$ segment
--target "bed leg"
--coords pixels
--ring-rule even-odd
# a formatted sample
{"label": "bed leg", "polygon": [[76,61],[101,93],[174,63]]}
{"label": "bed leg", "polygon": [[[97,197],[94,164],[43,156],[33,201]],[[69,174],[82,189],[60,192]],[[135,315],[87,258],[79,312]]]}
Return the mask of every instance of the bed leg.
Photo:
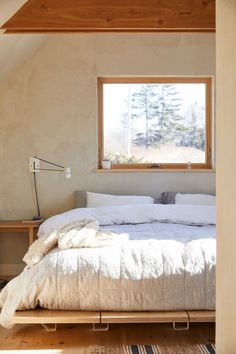
{"label": "bed leg", "polygon": [[45,324],[41,323],[41,324],[46,331],[49,332],[55,332],[57,329],[57,324],[56,323],[51,326],[50,326],[47,324]]}
{"label": "bed leg", "polygon": [[93,331],[108,331],[109,329],[109,323],[103,324],[105,325],[98,323],[100,324],[93,323]]}
{"label": "bed leg", "polygon": [[180,325],[180,322],[178,326],[177,327],[177,323],[175,322],[173,322],[173,329],[177,331],[177,330],[180,331],[185,331],[189,330],[189,321],[185,322],[183,324],[181,323],[183,325]]}

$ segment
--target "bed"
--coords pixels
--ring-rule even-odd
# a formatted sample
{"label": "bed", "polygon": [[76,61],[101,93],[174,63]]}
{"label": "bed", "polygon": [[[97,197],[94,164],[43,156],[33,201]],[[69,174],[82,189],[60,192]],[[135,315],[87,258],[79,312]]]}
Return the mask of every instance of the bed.
{"label": "bed", "polygon": [[[17,323],[40,323],[45,325],[51,323],[91,323],[97,325],[113,323],[162,322],[173,322],[175,328],[188,328],[190,322],[207,321],[212,322],[215,318],[215,273],[216,251],[215,228],[215,206],[165,205],[122,205],[96,208],[79,208],[50,218],[44,223],[39,231],[39,236],[48,241],[48,235],[64,226],[88,219],[98,220],[101,232],[108,234],[112,233],[116,234],[115,241],[107,246],[63,249],[54,247],[36,264],[24,271],[7,285],[0,295],[0,306],[2,310],[0,317],[0,324],[8,328]],[[176,327],[177,322],[185,326]]]}

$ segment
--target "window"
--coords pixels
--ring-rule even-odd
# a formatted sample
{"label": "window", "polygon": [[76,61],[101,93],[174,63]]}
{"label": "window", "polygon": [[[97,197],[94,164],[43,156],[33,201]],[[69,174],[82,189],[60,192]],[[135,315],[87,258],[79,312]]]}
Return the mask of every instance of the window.
{"label": "window", "polygon": [[99,116],[99,169],[103,159],[111,160],[113,169],[130,168],[165,168],[169,169],[188,168],[198,169],[211,168],[211,89],[211,78],[187,77],[183,78],[157,78],[136,78],[128,77],[124,78],[98,78]]}

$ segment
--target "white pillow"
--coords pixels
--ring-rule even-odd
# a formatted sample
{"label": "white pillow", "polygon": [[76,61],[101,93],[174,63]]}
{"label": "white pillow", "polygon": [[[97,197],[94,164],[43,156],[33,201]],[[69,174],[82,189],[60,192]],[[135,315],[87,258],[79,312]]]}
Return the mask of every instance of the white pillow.
{"label": "white pillow", "polygon": [[89,208],[108,206],[122,205],[141,204],[154,204],[154,199],[148,196],[123,196],[104,194],[97,193],[87,192],[87,203],[86,207]]}
{"label": "white pillow", "polygon": [[175,204],[190,205],[216,205],[216,197],[212,195],[198,194],[183,194],[177,193],[175,197]]}

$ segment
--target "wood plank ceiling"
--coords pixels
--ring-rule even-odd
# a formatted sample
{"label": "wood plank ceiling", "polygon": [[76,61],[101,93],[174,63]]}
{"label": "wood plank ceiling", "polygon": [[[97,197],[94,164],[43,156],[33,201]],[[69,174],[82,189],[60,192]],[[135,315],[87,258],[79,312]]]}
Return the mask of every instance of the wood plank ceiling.
{"label": "wood plank ceiling", "polygon": [[179,32],[215,32],[215,0],[29,0],[13,17],[12,17],[1,27],[8,33],[74,32]]}

